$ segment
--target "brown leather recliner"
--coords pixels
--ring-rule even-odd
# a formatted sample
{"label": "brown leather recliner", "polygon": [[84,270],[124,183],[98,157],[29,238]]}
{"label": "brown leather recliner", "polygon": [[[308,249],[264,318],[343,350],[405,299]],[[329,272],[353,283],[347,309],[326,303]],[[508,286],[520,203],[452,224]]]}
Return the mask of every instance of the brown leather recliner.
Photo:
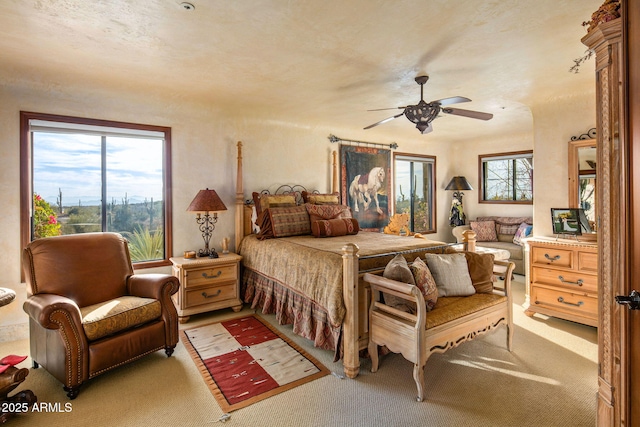
{"label": "brown leather recliner", "polygon": [[41,365],[63,384],[69,398],[73,399],[78,395],[80,386],[86,381],[102,373],[164,348],[169,358],[178,342],[178,330],[177,311],[170,297],[180,288],[177,277],[165,274],[134,274],[126,240],[118,233],[87,233],[44,238],[33,241],[23,250],[23,264],[27,287],[27,299],[23,307],[29,316],[30,330],[30,350],[34,368]]}

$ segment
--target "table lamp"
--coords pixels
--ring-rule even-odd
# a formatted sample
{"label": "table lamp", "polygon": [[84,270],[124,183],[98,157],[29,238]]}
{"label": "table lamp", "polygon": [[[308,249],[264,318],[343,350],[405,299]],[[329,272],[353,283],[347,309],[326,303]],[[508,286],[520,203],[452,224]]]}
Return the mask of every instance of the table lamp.
{"label": "table lamp", "polygon": [[[209,249],[209,244],[217,219],[217,212],[227,210],[227,208],[214,190],[207,189],[199,191],[187,209],[190,212],[197,212],[196,221],[202,234],[205,245],[205,248],[198,251],[198,256],[203,257],[207,256],[211,258],[218,258],[218,255],[214,248]],[[214,215],[209,215],[211,211]]]}

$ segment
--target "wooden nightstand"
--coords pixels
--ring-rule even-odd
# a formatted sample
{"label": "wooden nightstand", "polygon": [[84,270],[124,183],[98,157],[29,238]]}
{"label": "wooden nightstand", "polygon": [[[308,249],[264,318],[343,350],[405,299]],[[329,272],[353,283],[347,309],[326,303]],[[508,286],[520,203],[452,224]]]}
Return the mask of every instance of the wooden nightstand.
{"label": "wooden nightstand", "polygon": [[179,317],[180,323],[186,323],[191,315],[214,310],[230,307],[236,312],[240,311],[242,307],[242,302],[240,298],[240,261],[242,257],[234,253],[220,254],[218,258],[204,258],[186,259],[182,257],[169,258],[173,264],[173,275],[179,278],[181,286],[179,290],[173,297]]}

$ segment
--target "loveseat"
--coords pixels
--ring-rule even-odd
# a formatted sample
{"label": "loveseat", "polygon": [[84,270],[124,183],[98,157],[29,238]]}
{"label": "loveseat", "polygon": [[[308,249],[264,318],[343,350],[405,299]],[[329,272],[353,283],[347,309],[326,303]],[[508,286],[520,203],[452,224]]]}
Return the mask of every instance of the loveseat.
{"label": "loveseat", "polygon": [[[514,273],[523,275],[525,274],[524,251],[524,245],[520,243],[520,239],[531,235],[533,222],[531,217],[510,217],[489,216],[485,217],[479,217],[468,225],[462,225],[453,228],[452,232],[458,243],[463,243],[463,232],[470,229],[476,232],[476,246],[489,248],[509,250],[510,255],[509,260],[515,264]],[[522,223],[530,227],[520,227]],[[520,228],[522,231],[516,236]]]}

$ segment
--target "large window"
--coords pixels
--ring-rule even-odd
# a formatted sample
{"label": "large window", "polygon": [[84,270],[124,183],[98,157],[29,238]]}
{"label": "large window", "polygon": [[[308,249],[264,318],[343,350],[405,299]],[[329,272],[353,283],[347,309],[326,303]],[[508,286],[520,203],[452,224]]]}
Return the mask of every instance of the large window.
{"label": "large window", "polygon": [[128,240],[131,257],[137,267],[167,265],[171,246],[170,151],[171,129],[163,127],[21,112],[22,233],[23,245],[35,239],[52,236],[102,231],[119,232]]}
{"label": "large window", "polygon": [[394,176],[395,202],[394,213],[410,213],[410,231],[423,233],[428,232],[435,232],[435,199],[434,194],[436,157],[394,153]]}
{"label": "large window", "polygon": [[514,203],[533,204],[533,151],[528,151],[483,155],[479,156],[479,169],[480,173],[479,180],[481,187],[479,194],[479,203]]}

